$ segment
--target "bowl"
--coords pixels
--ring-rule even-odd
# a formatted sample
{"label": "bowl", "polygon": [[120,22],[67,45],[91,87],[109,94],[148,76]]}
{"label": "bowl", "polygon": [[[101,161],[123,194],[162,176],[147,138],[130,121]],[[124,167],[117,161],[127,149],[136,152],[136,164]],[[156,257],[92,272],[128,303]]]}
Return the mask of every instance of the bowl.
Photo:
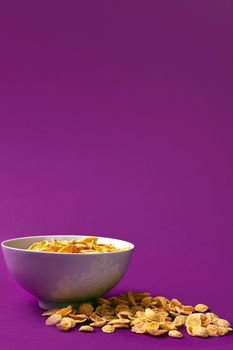
{"label": "bowl", "polygon": [[98,297],[111,290],[121,279],[125,273],[129,264],[134,246],[132,243],[122,240],[103,237],[98,237],[98,243],[112,244],[118,248],[125,248],[121,251],[100,253],[84,253],[80,254],[70,253],[60,253],[31,251],[26,249],[33,243],[42,240],[46,240],[51,241],[52,238],[60,240],[82,239],[89,236],[77,235],[46,235],[44,236],[34,236],[22,237],[3,241],[1,245],[6,264],[10,272],[17,282],[27,291],[39,299],[39,306],[43,309],[58,308],[70,304],[74,307],[85,301],[92,302]]}

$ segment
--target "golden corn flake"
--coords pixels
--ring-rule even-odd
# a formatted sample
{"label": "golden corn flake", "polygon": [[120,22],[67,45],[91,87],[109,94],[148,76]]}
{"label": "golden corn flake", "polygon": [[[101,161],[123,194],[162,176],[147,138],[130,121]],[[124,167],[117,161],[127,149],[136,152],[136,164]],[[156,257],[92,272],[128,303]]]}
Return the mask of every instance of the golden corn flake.
{"label": "golden corn flake", "polygon": [[55,325],[60,322],[60,321],[62,318],[63,317],[59,314],[52,314],[52,315],[48,317],[45,323],[47,323],[45,324],[49,326],[51,325]]}
{"label": "golden corn flake", "polygon": [[98,315],[94,312],[92,312],[89,316],[90,320],[94,322],[98,322],[103,320],[103,318]]}
{"label": "golden corn flake", "polygon": [[89,325],[84,325],[80,327],[79,330],[81,332],[93,332],[94,330],[94,328]]}
{"label": "golden corn flake", "polygon": [[129,311],[129,306],[127,305],[122,304],[118,304],[115,309],[115,313],[118,313],[124,311]]}
{"label": "golden corn flake", "polygon": [[149,308],[146,308],[145,311],[145,315],[148,320],[154,321],[158,320],[158,313],[156,311]]}
{"label": "golden corn flake", "polygon": [[88,317],[87,315],[81,314],[69,314],[69,317],[73,319],[76,323],[83,323],[87,321]]}
{"label": "golden corn flake", "polygon": [[127,294],[128,299],[129,303],[133,306],[136,306],[137,305],[135,300],[134,295],[130,290]]}
{"label": "golden corn flake", "polygon": [[149,307],[153,300],[154,299],[150,296],[147,296],[143,298],[141,302],[141,306],[144,307]]}
{"label": "golden corn flake", "polygon": [[150,296],[150,293],[142,292],[133,292],[134,296],[136,302],[139,303],[145,298]]}
{"label": "golden corn flake", "polygon": [[42,316],[50,316],[57,312],[58,311],[60,310],[58,309],[49,309],[51,310],[47,310],[42,313]]}
{"label": "golden corn flake", "polygon": [[102,306],[97,306],[95,311],[98,315],[103,316],[111,316],[115,314],[115,313],[114,309],[106,305],[100,305]]}
{"label": "golden corn flake", "polygon": [[115,327],[112,325],[106,325],[102,327],[102,331],[105,333],[111,333],[115,332]]}
{"label": "golden corn flake", "polygon": [[[31,251],[43,252],[72,253],[81,253],[79,254],[86,253],[100,253],[115,252],[129,249],[127,248],[117,248],[112,244],[108,244],[98,243],[98,237],[87,237],[83,239],[61,240],[52,239],[52,241],[44,240],[31,244],[27,249]],[[131,301],[134,299],[132,295]]]}
{"label": "golden corn flake", "polygon": [[115,329],[122,328],[130,328],[129,324],[124,324],[126,323],[117,322],[119,323],[114,323],[113,325]]}
{"label": "golden corn flake", "polygon": [[102,321],[91,322],[90,325],[91,326],[95,328],[99,328],[103,327],[106,323],[108,321],[104,320],[100,320]]}
{"label": "golden corn flake", "polygon": [[168,330],[159,329],[157,330],[149,328],[147,331],[150,335],[155,336],[159,336],[164,334],[168,332]]}
{"label": "golden corn flake", "polygon": [[148,318],[146,316],[145,311],[137,311],[135,317],[136,315],[136,319],[140,319],[142,321],[146,321],[144,322],[148,321]]}
{"label": "golden corn flake", "polygon": [[161,322],[159,323],[161,328],[164,329],[168,330],[168,331],[176,329],[176,325],[175,322],[164,321],[166,322]]}
{"label": "golden corn flake", "polygon": [[134,314],[136,314],[138,310],[139,311],[144,311],[144,308],[141,306],[135,306],[131,307],[130,311]]}
{"label": "golden corn flake", "polygon": [[132,332],[139,334],[143,334],[147,332],[147,323],[145,322],[139,322],[135,324],[131,329]]}
{"label": "golden corn flake", "polygon": [[76,321],[69,317],[63,317],[59,323],[57,324],[56,325],[59,330],[66,331],[70,329],[75,327],[76,325]]}
{"label": "golden corn flake", "polygon": [[174,298],[172,300],[171,298],[171,303],[174,303],[176,305],[182,305],[182,304],[178,299]]}
{"label": "golden corn flake", "polygon": [[185,325],[186,320],[186,316],[182,315],[179,315],[174,318],[174,322],[176,326],[176,327],[180,327],[184,325]]}
{"label": "golden corn flake", "polygon": [[132,312],[127,310],[124,310],[116,313],[118,317],[118,318],[122,319],[126,318],[131,319],[133,318],[133,314]]}
{"label": "golden corn flake", "polygon": [[56,314],[60,314],[62,316],[66,316],[70,314],[71,312],[72,314],[72,308],[70,304],[69,306],[68,306],[57,311],[56,310]]}
{"label": "golden corn flake", "polygon": [[153,321],[151,322],[146,322],[146,328],[148,333],[152,332],[150,331],[158,330],[160,326],[160,323],[158,322]]}
{"label": "golden corn flake", "polygon": [[203,304],[197,304],[194,309],[195,309],[195,311],[204,313],[205,312],[209,309],[207,305]]}
{"label": "golden corn flake", "polygon": [[183,336],[183,335],[180,331],[176,330],[171,330],[168,332],[168,336],[170,337],[177,338],[182,338]]}
{"label": "golden corn flake", "polygon": [[186,327],[191,326],[191,327],[196,326],[201,326],[202,324],[202,314],[198,313],[194,313],[194,314],[189,315],[186,320]]}
{"label": "golden corn flake", "polygon": [[115,316],[111,315],[105,315],[101,318],[107,321],[109,321],[115,318]]}
{"label": "golden corn flake", "polygon": [[191,335],[201,337],[208,337],[209,335],[208,331],[206,327],[198,326],[193,326],[191,329]]}
{"label": "golden corn flake", "polygon": [[177,311],[178,307],[180,309],[180,313],[187,315],[188,315],[194,312],[195,311],[193,306],[185,306],[181,307],[177,306],[176,309]]}
{"label": "golden corn flake", "polygon": [[82,314],[89,315],[94,311],[94,309],[92,305],[92,304],[87,303],[84,303],[80,304],[80,305],[78,309],[78,312]]}
{"label": "golden corn flake", "polygon": [[120,323],[123,324],[129,324],[130,322],[130,320],[128,319],[123,319],[115,318],[117,319],[113,319],[108,322],[108,324],[114,324],[112,325]]}

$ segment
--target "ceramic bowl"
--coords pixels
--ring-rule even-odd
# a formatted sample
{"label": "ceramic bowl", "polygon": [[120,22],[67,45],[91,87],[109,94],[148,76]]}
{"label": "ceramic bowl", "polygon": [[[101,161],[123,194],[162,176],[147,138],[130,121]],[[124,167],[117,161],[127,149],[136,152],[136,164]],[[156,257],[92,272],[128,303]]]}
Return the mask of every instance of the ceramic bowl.
{"label": "ceramic bowl", "polygon": [[42,240],[46,240],[50,241],[53,238],[59,240],[82,239],[89,236],[71,235],[47,235],[43,236],[34,236],[17,238],[4,241],[1,244],[6,264],[10,272],[17,282],[26,290],[39,299],[39,305],[42,309],[46,309],[63,306],[71,303],[75,308],[80,302],[87,301],[91,301],[112,289],[121,279],[127,269],[134,247],[132,243],[121,240],[103,237],[99,237],[98,243],[111,244],[119,248],[125,248],[125,250],[114,252],[85,254],[59,253],[30,251],[26,249],[33,243]]}

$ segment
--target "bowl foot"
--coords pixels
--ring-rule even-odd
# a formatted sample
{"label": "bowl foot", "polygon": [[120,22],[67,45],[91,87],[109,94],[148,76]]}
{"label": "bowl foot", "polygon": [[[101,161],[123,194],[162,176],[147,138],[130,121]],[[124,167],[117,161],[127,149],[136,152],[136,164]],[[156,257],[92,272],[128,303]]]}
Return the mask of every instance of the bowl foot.
{"label": "bowl foot", "polygon": [[71,308],[77,308],[80,304],[85,302],[86,303],[94,304],[95,302],[95,300],[93,298],[92,300],[84,301],[79,301],[81,302],[76,301],[70,302],[56,302],[50,301],[38,300],[39,307],[44,310],[55,309],[59,309],[67,306],[70,305],[73,307]]}

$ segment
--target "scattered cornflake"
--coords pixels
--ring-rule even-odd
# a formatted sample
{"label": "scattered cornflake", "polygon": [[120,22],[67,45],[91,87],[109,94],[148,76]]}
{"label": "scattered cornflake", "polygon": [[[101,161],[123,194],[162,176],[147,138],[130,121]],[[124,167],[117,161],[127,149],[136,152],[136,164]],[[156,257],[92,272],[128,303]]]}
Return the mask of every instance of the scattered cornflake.
{"label": "scattered cornflake", "polygon": [[55,325],[60,322],[60,321],[62,318],[63,317],[59,314],[52,314],[52,315],[48,317],[46,321],[45,320],[46,325],[51,326],[51,325]]}
{"label": "scattered cornflake", "polygon": [[143,334],[147,332],[147,323],[143,322],[137,322],[131,329],[132,332],[139,334]]}
{"label": "scattered cornflake", "polygon": [[137,305],[135,300],[134,295],[131,291],[128,291],[127,295],[129,303],[133,306],[136,306]]}
{"label": "scattered cornflake", "polygon": [[52,315],[58,311],[60,310],[58,309],[49,309],[51,310],[47,310],[42,313],[42,316],[48,316]]}
{"label": "scattered cornflake", "polygon": [[133,314],[132,312],[127,310],[122,310],[124,311],[121,311],[117,313],[116,313],[119,318],[122,319],[126,318],[131,319],[133,318]]}
{"label": "scattered cornflake", "polygon": [[75,327],[76,325],[76,321],[69,317],[63,317],[59,323],[57,324],[56,325],[59,330],[66,331],[70,329]]}
{"label": "scattered cornflake", "polygon": [[81,332],[93,332],[94,330],[94,328],[89,325],[84,325],[80,327],[79,330]]}
{"label": "scattered cornflake", "polygon": [[141,305],[144,309],[145,308],[149,307],[153,300],[153,298],[149,296],[145,297],[141,300]]}
{"label": "scattered cornflake", "polygon": [[155,330],[157,329],[150,329],[147,331],[150,335],[155,336],[159,336],[164,334],[168,332],[168,330],[161,329]]}
{"label": "scattered cornflake", "polygon": [[102,327],[102,331],[105,333],[111,333],[115,332],[115,327],[112,325],[106,325]]}
{"label": "scattered cornflake", "polygon": [[69,314],[69,317],[73,319],[76,323],[83,323],[87,321],[88,317],[87,315],[81,314]]}
{"label": "scattered cornflake", "polygon": [[123,328],[121,329],[126,328],[130,328],[129,324],[121,323],[123,322],[117,322],[119,323],[114,323],[113,325],[115,329],[118,329]]}
{"label": "scattered cornflake", "polygon": [[[180,312],[183,314],[188,315],[194,312],[195,311],[193,306],[191,306],[187,305],[189,306],[184,306],[182,307]],[[176,309],[178,308],[177,306]]]}
{"label": "scattered cornflake", "polygon": [[177,338],[182,338],[183,336],[183,335],[180,331],[176,330],[171,330],[168,332],[168,336],[170,337]]}
{"label": "scattered cornflake", "polygon": [[[98,298],[95,306],[89,303],[83,303],[79,305],[78,309],[74,309],[69,305],[61,309],[53,309],[42,312],[42,316],[49,316],[46,321],[46,325],[56,325],[57,328],[64,331],[71,329],[82,323],[79,329],[82,332],[93,332],[95,328],[101,328],[104,333],[112,333],[119,329],[128,329],[137,334],[146,334],[152,336],[166,335],[173,338],[182,338],[183,334],[180,330],[181,327],[186,327],[187,332],[190,336],[207,338],[212,337],[223,336],[232,331],[230,323],[226,320],[211,312],[207,312],[209,308],[204,304],[198,304],[194,307],[190,305],[184,305],[176,298],[170,300],[162,296],[152,297],[149,293],[128,291],[129,292],[108,298]],[[96,242],[91,237],[86,239],[82,244],[89,244],[92,249]],[[48,247],[47,243],[43,241],[40,245],[44,248]]]}
{"label": "scattered cornflake", "polygon": [[185,325],[186,320],[186,316],[182,315],[177,315],[179,316],[175,316],[174,321],[175,325],[177,326],[175,327],[180,327],[184,325]]}
{"label": "scattered cornflake", "polygon": [[146,329],[147,333],[149,333],[151,335],[156,335],[154,334],[158,331],[160,324],[161,323],[153,321],[151,322],[147,322],[146,325]]}
{"label": "scattered cornflake", "polygon": [[206,327],[198,326],[193,326],[190,331],[190,334],[193,336],[204,337],[208,337],[209,335],[208,331]]}
{"label": "scattered cornflake", "polygon": [[94,310],[93,306],[92,305],[92,304],[87,303],[83,303],[79,306],[78,311],[79,313],[87,315],[87,316],[91,314]]}
{"label": "scattered cornflake", "polygon": [[203,304],[197,304],[194,309],[195,309],[196,312],[200,312],[203,313],[207,311],[209,309],[207,305]]}
{"label": "scattered cornflake", "polygon": [[115,311],[113,308],[106,305],[100,305],[102,306],[97,306],[95,310],[96,314],[98,314],[100,316],[107,316],[114,315]]}
{"label": "scattered cornflake", "polygon": [[99,322],[103,320],[103,318],[98,315],[94,312],[92,312],[89,316],[90,320],[94,322]]}
{"label": "scattered cornflake", "polygon": [[91,322],[90,325],[91,326],[95,328],[99,328],[103,327],[106,323],[107,321],[106,320],[102,320],[102,321]]}
{"label": "scattered cornflake", "polygon": [[118,323],[125,324],[129,324],[130,322],[130,320],[128,319],[123,319],[115,318],[117,319],[113,319],[108,322],[108,324],[114,324],[112,325],[116,324],[120,324]]}
{"label": "scattered cornflake", "polygon": [[173,322],[167,321],[163,322],[161,322],[160,325],[161,328],[164,329],[168,330],[168,331],[172,330],[176,330],[176,326],[177,327],[174,321]]}
{"label": "scattered cornflake", "polygon": [[59,314],[64,317],[65,316],[70,315],[68,314],[72,313],[72,309],[71,305],[68,305],[68,306],[57,311],[56,310],[56,314]]}

